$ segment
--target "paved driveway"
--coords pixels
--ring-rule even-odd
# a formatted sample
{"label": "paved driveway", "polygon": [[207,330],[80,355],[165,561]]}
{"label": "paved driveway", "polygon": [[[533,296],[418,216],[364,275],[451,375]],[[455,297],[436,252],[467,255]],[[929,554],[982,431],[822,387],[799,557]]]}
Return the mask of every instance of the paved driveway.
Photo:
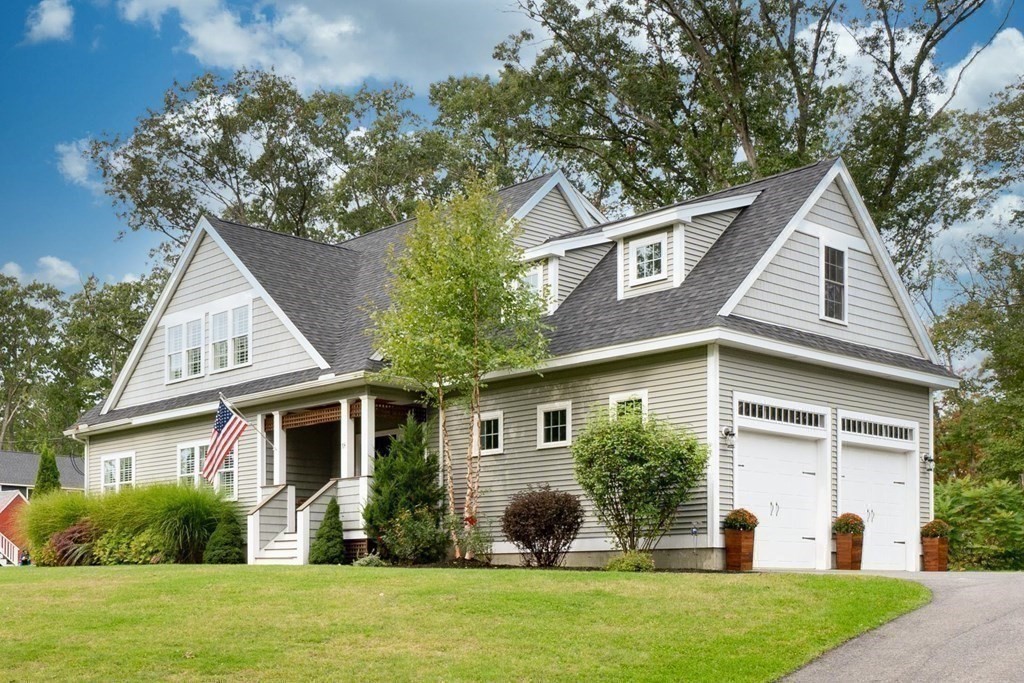
{"label": "paved driveway", "polygon": [[890,574],[897,577],[917,580],[929,587],[935,596],[930,604],[851,641],[819,658],[784,680],[796,682],[823,681],[833,682],[906,681],[1024,681],[1024,573],[944,573]]}

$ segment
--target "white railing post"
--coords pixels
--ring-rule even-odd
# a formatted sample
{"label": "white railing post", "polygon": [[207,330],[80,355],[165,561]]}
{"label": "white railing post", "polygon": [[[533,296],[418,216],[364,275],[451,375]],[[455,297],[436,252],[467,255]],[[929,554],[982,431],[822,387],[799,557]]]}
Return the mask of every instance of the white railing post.
{"label": "white railing post", "polygon": [[298,535],[297,542],[298,564],[303,565],[308,564],[310,541],[310,515],[311,507],[306,507],[298,511]]}
{"label": "white railing post", "polygon": [[259,519],[260,513],[258,510],[249,515],[247,521],[247,531],[248,537],[247,541],[248,559],[248,564],[255,564],[261,540],[260,537],[260,523]]}
{"label": "white railing post", "polygon": [[273,481],[274,485],[281,485],[286,483],[286,455],[287,451],[286,436],[286,431],[283,427],[282,414],[279,410],[273,413],[274,423],[274,474]]}
{"label": "white railing post", "polygon": [[293,533],[296,531],[296,494],[295,487],[290,485],[287,489],[286,532]]}

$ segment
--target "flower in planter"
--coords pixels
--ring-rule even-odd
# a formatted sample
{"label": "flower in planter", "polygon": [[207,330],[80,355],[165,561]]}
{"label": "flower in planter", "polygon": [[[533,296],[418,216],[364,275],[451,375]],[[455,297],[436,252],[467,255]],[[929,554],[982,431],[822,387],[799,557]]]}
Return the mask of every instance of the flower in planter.
{"label": "flower in planter", "polygon": [[861,517],[853,513],[844,513],[837,518],[833,523],[832,530],[834,534],[844,534],[863,535],[865,528],[865,523]]}
{"label": "flower in planter", "polygon": [[753,513],[745,509],[740,508],[731,511],[726,517],[723,524],[723,528],[744,531],[753,531],[758,525],[758,519]]}
{"label": "flower in planter", "polygon": [[936,519],[922,526],[921,533],[922,538],[948,538],[951,531],[951,525],[940,519]]}

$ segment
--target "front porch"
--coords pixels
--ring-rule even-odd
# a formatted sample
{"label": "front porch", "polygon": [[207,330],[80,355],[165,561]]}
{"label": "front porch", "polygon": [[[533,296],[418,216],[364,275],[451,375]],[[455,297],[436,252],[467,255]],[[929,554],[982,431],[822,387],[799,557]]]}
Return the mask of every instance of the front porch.
{"label": "front porch", "polygon": [[347,549],[354,554],[364,554],[367,549],[367,538],[363,526],[362,511],[367,501],[376,457],[387,455],[391,438],[411,412],[420,420],[425,418],[424,410],[410,397],[390,398],[363,395],[328,403],[280,410],[257,416],[257,429],[260,433],[257,461],[257,480],[260,501],[248,514],[248,559],[250,564],[307,564],[310,545],[323,519],[329,499],[336,496],[340,509]]}

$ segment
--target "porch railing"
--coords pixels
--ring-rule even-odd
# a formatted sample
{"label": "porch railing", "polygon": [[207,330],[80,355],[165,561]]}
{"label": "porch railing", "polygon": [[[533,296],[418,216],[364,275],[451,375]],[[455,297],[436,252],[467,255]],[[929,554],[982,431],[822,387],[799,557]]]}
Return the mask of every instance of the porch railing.
{"label": "porch railing", "polygon": [[20,561],[20,550],[15,543],[2,533],[0,533],[0,556],[4,557],[12,564],[17,565]]}
{"label": "porch railing", "polygon": [[282,532],[295,532],[296,525],[295,486],[280,485],[273,488],[266,497],[249,512],[247,525],[248,539],[257,539],[257,543],[249,542],[249,562],[254,562],[259,551],[263,550],[270,542]]}
{"label": "porch railing", "polygon": [[327,505],[333,496],[337,499],[341,520],[347,536],[352,536],[357,529],[362,529],[362,511],[360,505],[360,480],[356,478],[347,479],[333,478],[299,507],[297,513],[298,551],[300,564],[308,564],[310,545],[325,517]]}

